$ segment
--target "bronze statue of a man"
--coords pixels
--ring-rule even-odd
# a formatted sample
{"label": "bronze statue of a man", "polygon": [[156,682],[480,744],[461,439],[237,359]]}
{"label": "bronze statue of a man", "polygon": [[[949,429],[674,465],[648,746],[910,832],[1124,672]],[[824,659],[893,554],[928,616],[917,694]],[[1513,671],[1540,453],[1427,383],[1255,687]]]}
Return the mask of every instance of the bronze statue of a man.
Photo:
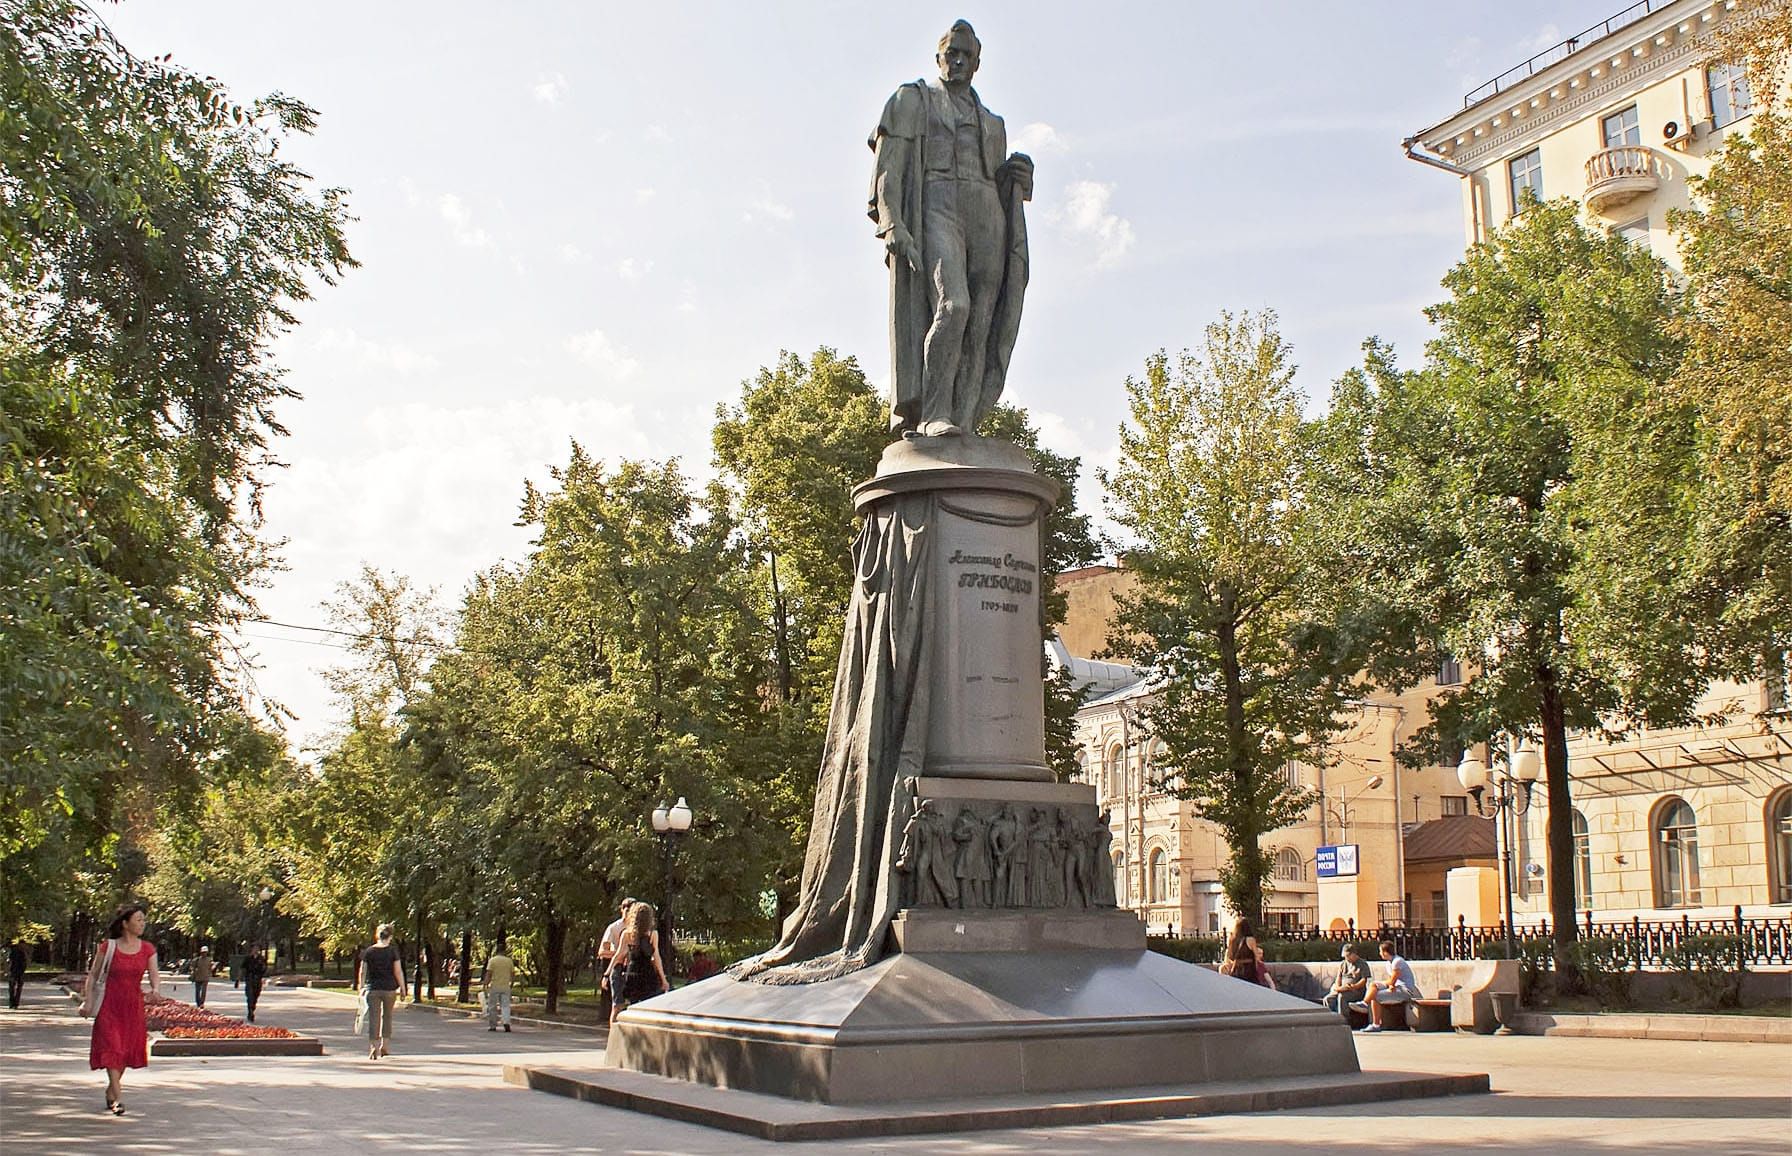
{"label": "bronze statue of a man", "polygon": [[937,53],[938,79],[903,84],[889,100],[869,141],[876,158],[869,213],[884,244],[891,277],[892,426],[906,436],[941,436],[972,432],[1001,395],[1017,331],[1028,273],[1028,254],[1023,205],[1032,196],[1033,164],[1024,154],[1008,155],[1004,122],[984,107],[970,83],[979,65],[981,46],[968,22],[960,20],[940,40]]}

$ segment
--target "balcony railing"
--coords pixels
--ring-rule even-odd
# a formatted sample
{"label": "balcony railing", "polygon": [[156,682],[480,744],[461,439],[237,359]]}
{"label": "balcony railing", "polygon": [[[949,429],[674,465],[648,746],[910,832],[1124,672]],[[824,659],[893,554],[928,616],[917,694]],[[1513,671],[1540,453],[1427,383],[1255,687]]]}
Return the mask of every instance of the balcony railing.
{"label": "balcony railing", "polygon": [[1586,185],[1584,199],[1588,209],[1596,213],[1603,213],[1656,190],[1661,185],[1658,164],[1652,149],[1639,145],[1628,145],[1600,150],[1585,163]]}

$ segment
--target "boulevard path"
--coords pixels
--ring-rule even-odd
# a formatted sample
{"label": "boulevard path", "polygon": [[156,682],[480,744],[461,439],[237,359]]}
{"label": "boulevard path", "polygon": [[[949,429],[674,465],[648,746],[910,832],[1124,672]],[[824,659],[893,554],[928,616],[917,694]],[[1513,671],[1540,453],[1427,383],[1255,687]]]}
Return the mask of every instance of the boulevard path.
{"label": "boulevard path", "polygon": [[[989,1156],[1175,1151],[1197,1143],[1202,1156],[1262,1156],[1283,1152],[1389,1154],[1451,1152],[1792,1154],[1792,1046],[1651,1041],[1473,1037],[1395,1033],[1357,1039],[1364,1068],[1491,1072],[1495,1095],[1279,1113],[855,1142],[779,1145],[509,1087],[500,1080],[506,1060],[569,1066],[596,1063],[600,1035],[548,1030],[489,1034],[484,1024],[407,1008],[398,1014],[393,1058],[372,1063],[352,1031],[352,1004],[345,996],[295,989],[268,988],[257,1019],[323,1038],[328,1055],[311,1058],[158,1060],[125,1078],[126,1118],[102,1113],[104,1077],[86,1070],[87,1027],[57,989],[33,983],[19,1012],[0,1011],[0,1148],[7,1156],[90,1152],[242,1154],[292,1150],[389,1156],[400,1153],[654,1153],[824,1152],[959,1153]],[[210,1006],[240,1015],[241,993],[214,981]],[[169,993],[190,996],[190,985],[169,983]]]}

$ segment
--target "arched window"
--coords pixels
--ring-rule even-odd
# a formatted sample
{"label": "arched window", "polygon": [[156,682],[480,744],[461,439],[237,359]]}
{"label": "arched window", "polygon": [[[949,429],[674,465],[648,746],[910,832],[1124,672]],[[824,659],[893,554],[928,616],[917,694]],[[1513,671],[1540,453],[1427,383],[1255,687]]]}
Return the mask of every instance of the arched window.
{"label": "arched window", "polygon": [[1088,759],[1085,750],[1079,748],[1075,753],[1076,770],[1074,774],[1074,781],[1081,783],[1089,782],[1088,769]]}
{"label": "arched window", "polygon": [[1298,882],[1304,881],[1305,876],[1304,862],[1300,853],[1296,848],[1285,847],[1277,850],[1274,866],[1274,878],[1279,881]]}
{"label": "arched window", "polygon": [[1168,860],[1163,848],[1152,849],[1149,859],[1150,897],[1151,902],[1164,902],[1168,896]]}
{"label": "arched window", "polygon": [[1164,745],[1160,739],[1153,739],[1146,748],[1145,779],[1148,790],[1152,793],[1161,793],[1164,789],[1162,778],[1166,769],[1163,765]]}
{"label": "arched window", "polygon": [[1108,748],[1107,756],[1104,762],[1104,796],[1108,798],[1119,797],[1122,793],[1122,784],[1124,776],[1124,758],[1122,745],[1116,744]]}
{"label": "arched window", "polygon": [[1657,907],[1695,906],[1701,902],[1699,878],[1697,824],[1693,809],[1682,799],[1670,798],[1658,806],[1652,829],[1654,837],[1654,859]]}
{"label": "arched window", "polygon": [[1130,879],[1126,867],[1126,859],[1125,852],[1117,853],[1114,859],[1115,887],[1117,901],[1120,906],[1129,906],[1131,901],[1130,888]]}
{"label": "arched window", "polygon": [[1592,879],[1589,825],[1584,815],[1577,809],[1572,812],[1573,859],[1576,907],[1587,911],[1592,908]]}
{"label": "arched window", "polygon": [[1770,902],[1778,904],[1792,903],[1792,787],[1782,789],[1769,798],[1766,813],[1766,824],[1769,842]]}

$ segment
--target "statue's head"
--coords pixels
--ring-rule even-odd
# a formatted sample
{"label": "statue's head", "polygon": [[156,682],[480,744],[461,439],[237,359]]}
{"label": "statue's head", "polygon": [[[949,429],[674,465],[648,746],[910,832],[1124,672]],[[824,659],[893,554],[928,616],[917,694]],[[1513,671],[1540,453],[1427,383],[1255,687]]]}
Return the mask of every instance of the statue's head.
{"label": "statue's head", "polygon": [[949,85],[968,85],[979,67],[981,46],[970,24],[962,19],[955,22],[939,41],[936,57],[942,81]]}

